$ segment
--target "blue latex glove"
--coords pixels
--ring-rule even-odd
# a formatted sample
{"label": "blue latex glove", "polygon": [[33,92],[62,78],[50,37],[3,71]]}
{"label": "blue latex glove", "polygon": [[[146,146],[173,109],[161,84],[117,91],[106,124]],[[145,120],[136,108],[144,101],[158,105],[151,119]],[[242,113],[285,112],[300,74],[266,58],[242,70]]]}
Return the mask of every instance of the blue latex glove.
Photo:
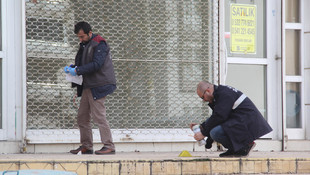
{"label": "blue latex glove", "polygon": [[73,68],[69,67],[69,72],[72,76],[76,76],[77,75],[75,71],[75,68]]}
{"label": "blue latex glove", "polygon": [[69,69],[70,67],[69,66],[65,66],[64,68],[64,72],[67,73],[69,73]]}

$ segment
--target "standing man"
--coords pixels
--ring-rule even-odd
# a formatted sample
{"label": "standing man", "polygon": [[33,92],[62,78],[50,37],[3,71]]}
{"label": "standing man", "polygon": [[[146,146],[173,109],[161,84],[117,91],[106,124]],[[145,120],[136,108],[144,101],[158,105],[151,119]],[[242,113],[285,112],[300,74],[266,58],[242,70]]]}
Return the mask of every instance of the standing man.
{"label": "standing man", "polygon": [[[202,80],[197,87],[197,95],[204,101],[208,102],[210,107],[213,111],[211,117],[201,124],[200,125],[201,132],[196,133],[194,136],[195,140],[201,140],[207,137],[222,144],[228,150],[218,156],[222,157],[237,157],[248,156],[249,152],[256,146],[254,140],[272,131],[272,129],[263,117],[251,100],[242,93],[233,87],[220,85],[218,86]],[[190,128],[192,128],[196,123],[191,123]]]}
{"label": "standing man", "polygon": [[82,145],[77,149],[69,151],[74,154],[80,152],[83,154],[93,154],[93,140],[91,124],[90,122],[92,116],[99,129],[101,141],[104,145],[100,150],[95,151],[95,154],[105,155],[106,154],[115,154],[115,147],[112,139],[110,127],[106,117],[106,109],[104,103],[107,95],[112,93],[116,88],[116,80],[109,47],[105,40],[99,35],[93,34],[91,27],[88,23],[83,21],[84,22],[78,22],[75,26],[74,31],[80,41],[80,46],[75,59],[75,65],[67,66],[64,69],[65,72],[74,76],[78,75],[82,75],[83,79],[82,85],[72,83],[72,87],[77,87],[77,94],[79,98],[81,95],[80,105],[78,111],[77,121],[80,132],[80,141]]}

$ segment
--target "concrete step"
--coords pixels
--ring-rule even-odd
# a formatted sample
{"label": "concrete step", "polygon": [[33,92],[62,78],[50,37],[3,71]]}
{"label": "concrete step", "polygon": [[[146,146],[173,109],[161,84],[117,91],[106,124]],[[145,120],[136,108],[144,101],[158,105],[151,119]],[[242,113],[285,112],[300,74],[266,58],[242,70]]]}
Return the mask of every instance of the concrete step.
{"label": "concrete step", "polygon": [[32,169],[70,171],[75,172],[79,175],[92,175],[105,174],[109,175],[130,174],[152,175],[157,174],[166,175],[189,174],[276,174],[310,174],[310,152],[252,152],[248,157],[242,158],[221,158],[217,156],[223,152],[189,152],[193,157],[179,157],[180,152],[118,152],[114,155],[73,155],[68,153],[60,154],[0,154],[0,171],[11,170],[21,170]]}

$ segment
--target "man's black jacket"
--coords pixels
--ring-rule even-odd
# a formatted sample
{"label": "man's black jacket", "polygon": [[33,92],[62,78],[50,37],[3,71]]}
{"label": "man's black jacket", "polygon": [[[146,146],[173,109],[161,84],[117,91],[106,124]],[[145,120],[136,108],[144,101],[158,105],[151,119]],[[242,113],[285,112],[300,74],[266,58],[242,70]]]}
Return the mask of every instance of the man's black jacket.
{"label": "man's black jacket", "polygon": [[229,86],[225,86],[221,85],[217,86],[215,84],[214,89],[214,98],[213,102],[209,104],[212,110],[212,114],[210,118],[201,124],[202,130],[202,134],[206,136],[210,136],[210,130],[216,126],[221,125],[223,129],[226,133],[230,139],[233,145],[234,151],[237,151],[258,138],[272,131],[272,129],[265,119],[263,117],[251,100],[247,97],[239,104],[237,108],[232,109],[234,104],[238,98],[242,95],[242,92],[236,89]]}

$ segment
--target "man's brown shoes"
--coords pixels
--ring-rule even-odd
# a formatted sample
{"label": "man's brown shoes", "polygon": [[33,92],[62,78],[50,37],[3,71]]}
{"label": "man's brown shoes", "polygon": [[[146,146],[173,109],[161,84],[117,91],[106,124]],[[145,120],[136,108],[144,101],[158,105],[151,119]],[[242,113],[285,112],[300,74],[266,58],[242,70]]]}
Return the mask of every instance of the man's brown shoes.
{"label": "man's brown shoes", "polygon": [[[82,146],[80,146],[80,147],[74,150],[70,150],[70,153],[75,154],[79,154],[77,153],[81,152],[81,154],[93,154],[93,150],[90,150]],[[115,154],[115,150],[110,148],[104,147],[103,147],[99,150],[95,151],[95,154],[100,155]]]}
{"label": "man's brown shoes", "polygon": [[95,154],[100,155],[115,154],[115,150],[110,148],[104,147],[103,147],[99,150],[95,151]]}
{"label": "man's brown shoes", "polygon": [[70,153],[75,154],[79,154],[77,153],[81,152],[81,154],[93,154],[93,150],[90,150],[82,146],[80,146],[80,147],[74,150],[70,150]]}

